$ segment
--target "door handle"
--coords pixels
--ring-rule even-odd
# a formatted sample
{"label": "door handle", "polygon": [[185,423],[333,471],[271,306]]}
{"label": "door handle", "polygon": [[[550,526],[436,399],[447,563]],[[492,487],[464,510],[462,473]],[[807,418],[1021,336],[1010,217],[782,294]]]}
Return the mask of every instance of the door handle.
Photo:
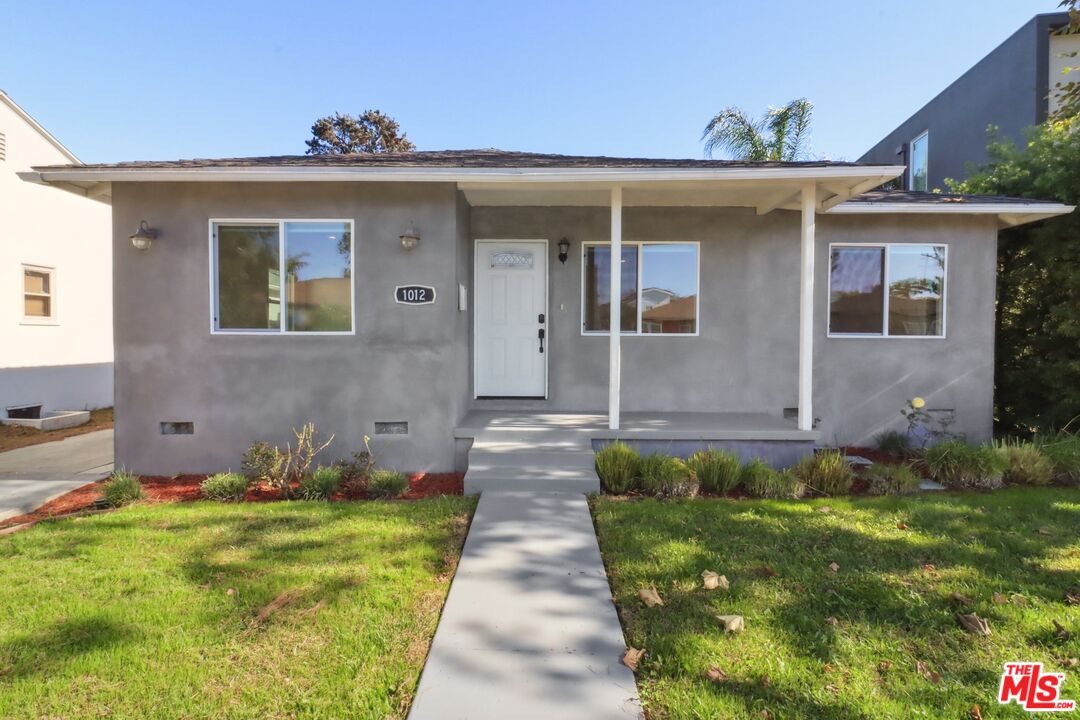
{"label": "door handle", "polygon": [[538,331],[539,347],[539,351],[541,354],[544,353],[544,347],[545,331],[542,327]]}

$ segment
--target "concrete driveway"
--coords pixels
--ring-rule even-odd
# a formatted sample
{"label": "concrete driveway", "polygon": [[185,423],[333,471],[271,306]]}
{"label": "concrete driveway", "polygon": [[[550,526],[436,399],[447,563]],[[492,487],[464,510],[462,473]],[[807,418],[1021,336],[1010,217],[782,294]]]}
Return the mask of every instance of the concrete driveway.
{"label": "concrete driveway", "polygon": [[0,520],[31,511],[49,500],[73,489],[107,476],[113,470],[113,429],[108,429],[0,453]]}

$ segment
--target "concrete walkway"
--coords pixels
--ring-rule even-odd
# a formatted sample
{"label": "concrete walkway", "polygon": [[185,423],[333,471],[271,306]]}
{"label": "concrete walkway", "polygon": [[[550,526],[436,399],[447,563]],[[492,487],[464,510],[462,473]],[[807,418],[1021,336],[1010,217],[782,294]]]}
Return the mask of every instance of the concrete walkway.
{"label": "concrete walkway", "polygon": [[107,429],[0,453],[0,520],[31,511],[51,499],[76,488],[107,476],[113,469],[113,430]]}
{"label": "concrete walkway", "polygon": [[622,719],[642,717],[633,673],[620,662],[626,647],[614,606],[585,496],[576,493],[484,492],[480,500],[409,716],[411,720],[530,720]]}

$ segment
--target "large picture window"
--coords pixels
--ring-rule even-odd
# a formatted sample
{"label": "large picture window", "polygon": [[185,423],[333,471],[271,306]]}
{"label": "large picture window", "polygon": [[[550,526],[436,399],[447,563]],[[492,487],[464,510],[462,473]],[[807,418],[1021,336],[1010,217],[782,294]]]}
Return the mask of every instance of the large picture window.
{"label": "large picture window", "polygon": [[[697,335],[698,328],[699,247],[697,243],[664,242],[660,243],[623,243],[621,265],[621,330],[623,334]],[[583,249],[583,275],[582,327],[585,334],[606,334],[610,329],[610,244],[584,244]]]}
{"label": "large picture window", "polygon": [[946,247],[941,245],[901,244],[878,245],[833,245],[830,249],[829,314],[829,334],[833,336],[941,337],[945,335],[945,303]]}
{"label": "large picture window", "polygon": [[353,246],[351,221],[221,221],[213,224],[214,331],[224,332],[301,333],[349,333],[353,331]]}

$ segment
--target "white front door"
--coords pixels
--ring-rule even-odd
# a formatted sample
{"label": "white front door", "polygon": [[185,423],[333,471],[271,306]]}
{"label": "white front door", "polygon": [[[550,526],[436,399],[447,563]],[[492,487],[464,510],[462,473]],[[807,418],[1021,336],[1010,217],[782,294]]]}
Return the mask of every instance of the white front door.
{"label": "white front door", "polygon": [[480,397],[546,397],[548,341],[547,321],[547,241],[500,241],[478,240],[475,249],[475,377],[476,395]]}

